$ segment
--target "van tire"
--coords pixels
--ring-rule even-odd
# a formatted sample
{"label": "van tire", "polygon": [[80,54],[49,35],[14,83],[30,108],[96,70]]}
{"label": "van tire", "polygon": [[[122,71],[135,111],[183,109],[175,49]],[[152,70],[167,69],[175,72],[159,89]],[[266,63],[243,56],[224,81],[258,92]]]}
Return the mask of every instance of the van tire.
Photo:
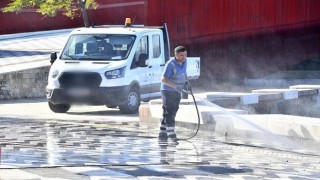
{"label": "van tire", "polygon": [[48,102],[49,106],[49,107],[53,112],[58,113],[66,113],[71,107],[71,105],[65,104],[54,104],[50,102]]}
{"label": "van tire", "polygon": [[126,97],[126,101],[125,104],[121,105],[119,105],[120,112],[124,114],[133,114],[137,113],[140,105],[140,93],[137,87],[132,87]]}

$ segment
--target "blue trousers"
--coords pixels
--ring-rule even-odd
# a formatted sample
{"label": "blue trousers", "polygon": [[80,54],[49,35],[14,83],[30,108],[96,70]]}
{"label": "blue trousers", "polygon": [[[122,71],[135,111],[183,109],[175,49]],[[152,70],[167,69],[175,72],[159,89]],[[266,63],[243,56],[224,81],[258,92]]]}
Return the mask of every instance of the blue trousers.
{"label": "blue trousers", "polygon": [[163,107],[163,118],[161,121],[160,131],[159,136],[168,136],[171,138],[176,138],[175,129],[175,118],[177,111],[178,111],[181,98],[181,94],[179,92],[175,91],[169,91],[163,90],[161,92],[163,104],[162,109]]}

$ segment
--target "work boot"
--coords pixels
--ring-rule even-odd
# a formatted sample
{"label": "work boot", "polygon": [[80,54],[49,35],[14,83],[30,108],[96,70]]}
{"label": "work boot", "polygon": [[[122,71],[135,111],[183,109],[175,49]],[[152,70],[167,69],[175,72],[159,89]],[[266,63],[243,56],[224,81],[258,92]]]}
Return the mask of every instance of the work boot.
{"label": "work boot", "polygon": [[178,145],[179,144],[178,139],[172,139],[170,138],[168,142],[169,145]]}
{"label": "work boot", "polygon": [[165,133],[159,133],[158,140],[160,142],[167,142],[168,138],[167,134]]}
{"label": "work boot", "polygon": [[180,140],[175,136],[177,135],[172,135],[174,136],[169,136],[169,140],[168,144],[174,145],[178,145],[180,143],[178,141]]}

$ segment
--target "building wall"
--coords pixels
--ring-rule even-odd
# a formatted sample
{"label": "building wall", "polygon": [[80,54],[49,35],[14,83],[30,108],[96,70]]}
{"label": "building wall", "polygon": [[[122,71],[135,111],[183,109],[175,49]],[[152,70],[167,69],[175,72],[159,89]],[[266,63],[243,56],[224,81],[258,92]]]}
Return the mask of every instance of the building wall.
{"label": "building wall", "polygon": [[320,23],[320,1],[316,0],[196,0],[198,1],[190,0],[181,1],[179,0],[149,0],[146,15],[147,19],[145,24],[152,25],[157,25],[165,21],[168,24],[171,35],[173,41],[186,39],[190,41],[193,38],[203,38],[200,40],[228,38],[231,36],[244,36],[249,35],[303,27]]}
{"label": "building wall", "polygon": [[320,57],[320,1],[314,0],[199,0],[195,1],[191,0],[187,1],[171,0],[153,0],[148,2],[147,17],[146,24],[155,25],[163,22],[167,22],[169,29],[172,47],[182,44],[188,47],[189,51],[188,55],[195,56],[201,56],[202,61],[202,71],[201,79],[205,81],[215,82],[215,80],[222,81],[247,78],[261,78],[269,75],[275,72],[290,69],[290,67],[302,61]]}

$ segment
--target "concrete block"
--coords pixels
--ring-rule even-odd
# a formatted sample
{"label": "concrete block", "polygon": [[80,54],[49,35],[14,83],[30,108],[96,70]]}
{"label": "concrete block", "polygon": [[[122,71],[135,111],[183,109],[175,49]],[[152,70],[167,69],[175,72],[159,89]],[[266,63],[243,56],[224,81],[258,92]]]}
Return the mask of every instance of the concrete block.
{"label": "concrete block", "polygon": [[241,102],[240,98],[236,97],[232,97],[228,98],[215,98],[210,100],[209,98],[210,102],[223,107],[231,107],[241,104]]}
{"label": "concrete block", "polygon": [[282,94],[278,93],[262,94],[257,93],[259,100],[259,102],[268,101],[282,100],[283,98]]}
{"label": "concrete block", "polygon": [[259,100],[258,95],[254,94],[242,94],[240,98],[241,98],[241,104],[244,105],[254,104],[258,103]]}
{"label": "concrete block", "polygon": [[[319,94],[320,90],[320,85],[297,85],[293,86],[290,86],[290,89],[295,89],[299,91],[299,96],[302,95],[300,96],[307,95],[319,95],[320,93]],[[305,92],[302,91],[309,91],[311,90],[314,92],[311,94],[309,94],[310,92],[309,93]],[[315,91],[318,94],[314,94]]]}
{"label": "concrete block", "polygon": [[284,100],[297,99],[298,97],[298,92],[297,90],[289,89],[260,89],[258,90],[252,90],[252,93],[259,94],[268,94],[273,93],[271,94],[277,93],[281,93]]}
{"label": "concrete block", "polygon": [[258,95],[249,93],[243,93],[225,92],[213,92],[209,94],[208,93],[207,98],[211,100],[218,99],[220,100],[226,98],[236,98],[240,100],[241,105],[245,105],[254,104],[258,103],[259,99],[258,100]]}
{"label": "concrete block", "polygon": [[320,89],[320,85],[297,85],[293,86],[288,87],[291,89]]}
{"label": "concrete block", "polygon": [[304,96],[309,96],[318,95],[318,89],[297,89],[298,91],[298,95],[299,97]]}

